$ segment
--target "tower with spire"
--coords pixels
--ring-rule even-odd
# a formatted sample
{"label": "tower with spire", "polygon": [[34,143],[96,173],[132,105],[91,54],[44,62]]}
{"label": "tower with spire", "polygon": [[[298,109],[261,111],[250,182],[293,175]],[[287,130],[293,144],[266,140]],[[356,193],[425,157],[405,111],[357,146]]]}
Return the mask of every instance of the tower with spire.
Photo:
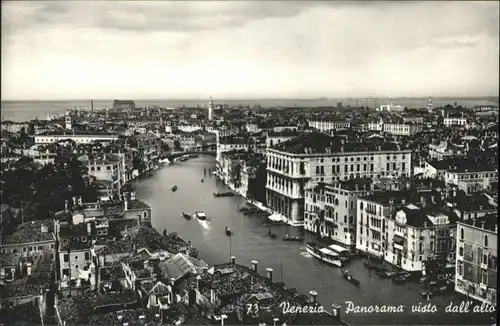
{"label": "tower with spire", "polygon": [[213,116],[214,104],[211,96],[210,99],[208,106],[208,120],[211,121],[213,120]]}

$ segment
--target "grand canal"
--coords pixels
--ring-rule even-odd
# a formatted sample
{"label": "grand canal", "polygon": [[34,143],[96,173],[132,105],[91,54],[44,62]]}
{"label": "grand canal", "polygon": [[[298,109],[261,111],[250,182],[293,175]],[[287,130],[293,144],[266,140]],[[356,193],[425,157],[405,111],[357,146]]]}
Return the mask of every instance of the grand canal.
{"label": "grand canal", "polygon": [[[204,178],[204,168],[215,168],[214,158],[205,156],[161,168],[154,176],[137,181],[135,185],[138,198],[152,206],[152,224],[159,231],[177,232],[184,240],[190,240],[200,253],[200,258],[211,264],[215,264],[228,261],[231,255],[236,257],[236,262],[249,266],[251,260],[257,260],[262,274],[268,267],[273,268],[276,281],[282,279],[288,287],[296,287],[300,293],[306,294],[311,290],[318,292],[318,299],[328,311],[334,302],[343,305],[342,316],[348,322],[354,324],[386,325],[431,324],[451,325],[464,324],[488,324],[489,318],[484,314],[453,314],[443,312],[450,302],[459,303],[464,299],[456,295],[434,297],[428,302],[420,296],[421,288],[419,284],[396,285],[390,280],[382,279],[375,275],[370,275],[360,260],[351,262],[347,268],[362,283],[358,289],[342,278],[340,270],[323,264],[304,253],[304,243],[284,242],[280,239],[286,234],[295,235],[301,234],[302,230],[286,226],[273,226],[271,230],[279,236],[272,240],[267,234],[268,230],[260,218],[247,216],[239,213],[238,207],[245,204],[245,200],[240,197],[214,198],[212,193],[225,190],[224,185],[214,177],[207,174]],[[345,314],[345,301],[351,301],[356,305],[404,305],[404,312],[397,313]],[[197,210],[203,210],[209,219],[208,225],[202,225],[196,220],[187,220],[180,216],[182,212],[192,213]],[[419,305],[423,306],[429,303],[437,306],[437,313],[412,313],[412,305]],[[227,237],[224,232],[227,225],[235,234],[231,237]],[[170,191],[173,185],[179,186],[176,192]],[[310,235],[305,233],[306,240],[314,238]]]}

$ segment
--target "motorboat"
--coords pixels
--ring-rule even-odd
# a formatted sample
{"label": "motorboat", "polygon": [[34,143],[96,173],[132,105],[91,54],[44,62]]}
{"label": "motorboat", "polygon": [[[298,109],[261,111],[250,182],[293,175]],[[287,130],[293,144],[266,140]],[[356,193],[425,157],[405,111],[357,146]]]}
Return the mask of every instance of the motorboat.
{"label": "motorboat", "polygon": [[329,249],[339,254],[339,256],[342,262],[347,262],[350,258],[350,251],[347,249],[339,245],[333,244],[327,247]]}
{"label": "motorboat", "polygon": [[189,220],[190,220],[192,216],[188,214],[183,212],[182,215],[183,217]]}
{"label": "motorboat", "polygon": [[231,197],[237,195],[234,192],[230,191],[226,192],[213,193],[214,197]]}
{"label": "motorboat", "polygon": [[202,221],[206,221],[207,219],[207,218],[206,214],[202,211],[196,211],[194,215],[198,220]]}
{"label": "motorboat", "polygon": [[297,236],[293,237],[290,237],[287,233],[283,239],[283,241],[294,241],[299,242],[303,241],[303,238]]}
{"label": "motorboat", "polygon": [[341,267],[342,267],[342,264],[339,255],[331,250],[327,248],[322,248],[316,244],[310,242],[306,244],[306,252],[310,254],[312,256],[324,262],[334,266]]}
{"label": "motorboat", "polygon": [[272,239],[276,238],[276,234],[274,234],[270,229],[268,233],[268,234]]}
{"label": "motorboat", "polygon": [[353,285],[358,286],[359,286],[360,282],[351,275],[349,274],[348,270],[346,270],[342,269],[342,271],[344,278],[353,284]]}
{"label": "motorboat", "polygon": [[175,185],[172,187],[172,191],[174,192],[178,189],[177,185]]}
{"label": "motorboat", "polygon": [[231,230],[227,227],[226,228],[225,232],[227,236],[231,236],[232,234]]}

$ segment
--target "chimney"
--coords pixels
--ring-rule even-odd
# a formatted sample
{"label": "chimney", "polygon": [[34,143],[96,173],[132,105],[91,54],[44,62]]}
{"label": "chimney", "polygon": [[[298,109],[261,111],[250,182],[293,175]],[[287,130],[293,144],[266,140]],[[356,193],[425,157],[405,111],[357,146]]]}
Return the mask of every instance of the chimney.
{"label": "chimney", "polygon": [[268,278],[272,281],[273,279],[273,270],[272,268],[268,268],[266,269]]}
{"label": "chimney", "polygon": [[26,275],[29,276],[31,275],[31,269],[32,267],[30,262],[26,263]]}
{"label": "chimney", "polygon": [[124,211],[128,211],[129,199],[129,195],[128,197],[129,193],[128,192],[124,192],[123,194],[124,210]]}
{"label": "chimney", "polygon": [[481,228],[484,229],[485,227],[485,221],[481,221]]}
{"label": "chimney", "polygon": [[91,229],[92,231],[91,223],[87,223],[87,234],[90,235],[91,235]]}
{"label": "chimney", "polygon": [[216,299],[215,291],[212,288],[210,291],[210,303],[213,305],[215,305]]}
{"label": "chimney", "polygon": [[333,318],[337,321],[340,321],[341,306],[337,304],[332,304],[332,314]]}
{"label": "chimney", "polygon": [[135,191],[132,191],[130,194],[130,200],[136,200],[136,195]]}
{"label": "chimney", "polygon": [[231,256],[230,258],[230,262],[231,264],[235,264],[235,256]]}
{"label": "chimney", "polygon": [[176,279],[172,277],[170,280],[170,285],[173,287],[175,285],[175,281]]}
{"label": "chimney", "polygon": [[74,208],[77,204],[77,197],[72,197],[73,205]]}
{"label": "chimney", "polygon": [[139,318],[139,323],[144,324],[145,320],[145,315],[141,315],[137,318]]}
{"label": "chimney", "polygon": [[428,224],[427,222],[424,222],[424,228],[427,228]]}
{"label": "chimney", "polygon": [[317,292],[315,291],[310,291],[309,294],[310,298],[310,302],[311,304],[315,304],[316,302],[317,296]]}
{"label": "chimney", "polygon": [[251,269],[255,272],[258,272],[258,262],[257,260],[253,260],[251,261],[252,267]]}
{"label": "chimney", "polygon": [[81,206],[82,206],[82,197],[80,197],[82,196],[78,197],[78,205]]}
{"label": "chimney", "polygon": [[91,263],[89,267],[90,271],[89,275],[91,287],[91,290],[95,290],[96,286],[96,278],[95,267],[94,263]]}
{"label": "chimney", "polygon": [[68,200],[65,200],[65,211],[68,212],[68,204],[69,204]]}
{"label": "chimney", "polygon": [[201,276],[198,275],[196,278],[196,290],[200,291],[199,290],[199,281],[201,280]]}

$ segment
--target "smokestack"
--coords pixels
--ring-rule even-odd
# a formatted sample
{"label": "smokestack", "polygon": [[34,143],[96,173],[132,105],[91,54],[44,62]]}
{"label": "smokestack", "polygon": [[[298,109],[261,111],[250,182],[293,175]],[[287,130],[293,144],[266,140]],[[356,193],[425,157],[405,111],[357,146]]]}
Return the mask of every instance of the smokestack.
{"label": "smokestack", "polygon": [[92,99],[91,101],[91,111],[93,114],[94,104],[94,103]]}
{"label": "smokestack", "polygon": [[29,277],[31,274],[31,270],[32,266],[31,268],[31,263],[28,262],[26,265],[26,273]]}
{"label": "smokestack", "polygon": [[317,293],[316,291],[311,291],[309,292],[310,298],[310,303],[314,304],[316,303]]}
{"label": "smokestack", "polygon": [[235,256],[231,256],[230,258],[230,262],[231,264],[235,264]]}
{"label": "smokestack", "polygon": [[268,278],[272,281],[273,277],[273,270],[272,268],[268,268],[266,269]]}
{"label": "smokestack", "polygon": [[251,261],[252,266],[252,270],[255,272],[258,272],[258,261],[254,260]]}

